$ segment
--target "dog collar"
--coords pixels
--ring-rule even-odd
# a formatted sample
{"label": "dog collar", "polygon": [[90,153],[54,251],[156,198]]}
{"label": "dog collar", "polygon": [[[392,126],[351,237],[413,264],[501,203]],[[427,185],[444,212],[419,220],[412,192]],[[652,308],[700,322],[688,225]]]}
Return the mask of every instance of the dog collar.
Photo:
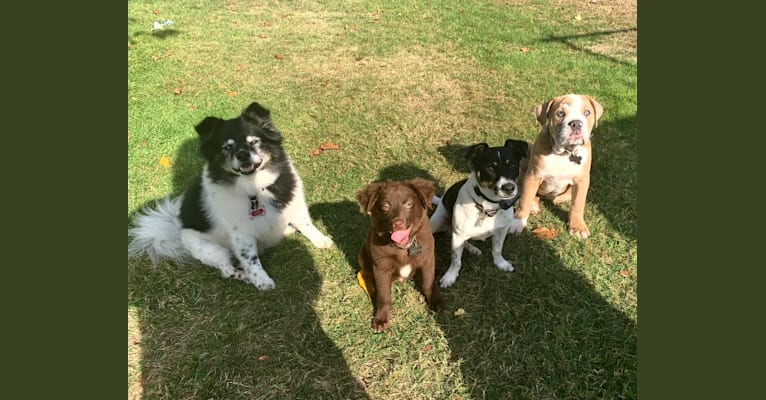
{"label": "dog collar", "polygon": [[[499,204],[500,209],[506,210],[513,206],[513,205],[519,197],[518,190],[516,195],[511,198],[498,201],[492,200],[486,197],[480,190],[478,185],[474,185],[474,192],[485,200],[492,203]],[[485,210],[482,205],[478,201],[474,201],[478,209],[483,212],[487,213],[487,216],[493,217],[497,211],[497,209],[493,210]],[[492,212],[492,215],[489,215],[489,212]]]}
{"label": "dog collar", "polygon": [[403,246],[396,243],[391,243],[391,246],[393,246],[403,250],[407,250],[408,256],[413,256],[420,253],[422,250],[422,246],[417,242],[416,238],[413,234],[407,244]]}

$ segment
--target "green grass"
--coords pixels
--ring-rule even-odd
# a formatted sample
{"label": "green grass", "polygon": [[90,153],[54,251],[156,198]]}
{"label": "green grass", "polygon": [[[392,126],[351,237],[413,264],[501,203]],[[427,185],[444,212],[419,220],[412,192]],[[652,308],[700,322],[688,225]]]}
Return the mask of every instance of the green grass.
{"label": "green grass", "polygon": [[[266,105],[286,139],[284,145],[303,179],[310,210],[319,229],[334,238],[337,248],[318,251],[301,235],[293,235],[263,256],[263,264],[278,286],[265,293],[238,281],[221,279],[214,269],[198,264],[180,266],[163,262],[153,268],[148,260],[128,260],[128,397],[138,399],[613,399],[637,397],[637,111],[636,2],[462,1],[327,2],[323,1],[204,2],[178,1],[128,1],[128,218],[141,207],[167,195],[180,193],[201,165],[193,126],[209,114],[230,119],[254,100]],[[355,201],[355,193],[372,179],[433,178],[441,190],[467,175],[459,148],[482,140],[497,146],[510,137],[531,140],[539,130],[531,110],[548,98],[570,92],[589,94],[604,104],[605,113],[594,133],[594,156],[586,216],[593,236],[581,242],[563,233],[551,239],[538,238],[529,231],[538,226],[565,232],[567,206],[544,205],[525,233],[508,238],[503,252],[517,269],[509,274],[492,266],[488,243],[480,243],[484,256],[466,254],[457,284],[446,290],[447,310],[431,314],[411,282],[394,286],[393,326],[380,336],[371,330],[372,304],[355,281],[356,259],[368,222]],[[448,238],[437,234],[437,275],[444,271],[449,261]],[[153,20],[173,19],[176,24],[162,31],[150,31]],[[309,157],[324,142],[337,143],[341,148]]]}

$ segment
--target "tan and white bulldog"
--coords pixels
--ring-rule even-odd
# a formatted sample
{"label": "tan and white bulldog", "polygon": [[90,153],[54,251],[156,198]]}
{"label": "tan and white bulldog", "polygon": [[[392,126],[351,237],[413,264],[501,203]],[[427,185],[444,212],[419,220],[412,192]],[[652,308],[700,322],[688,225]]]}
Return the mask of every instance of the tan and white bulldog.
{"label": "tan and white bulldog", "polygon": [[591,158],[591,134],[603,112],[603,106],[589,95],[568,94],[553,98],[535,107],[534,113],[541,126],[541,130],[530,148],[529,161],[521,182],[522,194],[515,214],[515,218],[509,229],[509,233],[518,234],[526,227],[529,215],[539,213],[539,196],[549,199],[555,203],[571,201],[568,225],[569,232],[581,239],[588,238],[590,232],[584,220],[584,211],[590,178]]}

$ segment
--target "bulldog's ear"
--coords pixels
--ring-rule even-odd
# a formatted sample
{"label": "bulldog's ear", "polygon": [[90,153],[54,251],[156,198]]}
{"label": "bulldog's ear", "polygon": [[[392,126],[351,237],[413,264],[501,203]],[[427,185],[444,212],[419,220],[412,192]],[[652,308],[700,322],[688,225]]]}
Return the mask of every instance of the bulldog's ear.
{"label": "bulldog's ear", "polygon": [[358,202],[366,214],[370,213],[376,201],[378,196],[378,192],[380,188],[383,184],[383,182],[374,182],[369,184],[364,188],[357,192],[356,196]]}
{"label": "bulldog's ear", "polygon": [[557,98],[553,98],[539,105],[534,108],[534,113],[538,122],[542,125],[544,125],[546,120],[547,120],[547,116],[551,106],[555,103]]}
{"label": "bulldog's ear", "polygon": [[213,132],[218,128],[223,121],[222,119],[215,117],[211,116],[207,117],[194,127],[198,134],[201,141],[205,142],[211,137]]}
{"label": "bulldog's ear", "polygon": [[256,102],[253,102],[242,112],[241,117],[246,122],[255,125],[262,130],[262,136],[266,139],[277,143],[281,143],[283,139],[281,134],[274,125],[270,117],[270,111]]}
{"label": "bulldog's ear", "polygon": [[473,161],[485,151],[489,148],[488,143],[480,143],[469,146],[465,150],[465,156],[469,163],[469,164],[473,165]]}
{"label": "bulldog's ear", "polygon": [[594,129],[597,125],[599,120],[603,114],[604,109],[602,105],[592,97],[586,95],[586,96],[583,97],[590,102],[594,109],[595,113],[595,122],[593,127]]}
{"label": "bulldog's ear", "polygon": [[410,187],[410,188],[414,190],[422,204],[426,209],[432,209],[432,200],[435,194],[435,182],[421,178],[414,178],[404,182]]}
{"label": "bulldog's ear", "polygon": [[520,160],[528,156],[529,147],[529,143],[525,141],[513,139],[509,139],[505,142],[504,146],[509,148],[513,156],[516,160]]}

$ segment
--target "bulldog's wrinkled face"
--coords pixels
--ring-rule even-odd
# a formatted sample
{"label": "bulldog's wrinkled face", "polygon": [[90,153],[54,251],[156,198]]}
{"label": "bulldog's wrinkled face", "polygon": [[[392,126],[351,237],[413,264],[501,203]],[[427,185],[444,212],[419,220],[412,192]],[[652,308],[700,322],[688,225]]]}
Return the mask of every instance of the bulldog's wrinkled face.
{"label": "bulldog's wrinkled face", "polygon": [[553,151],[557,154],[574,151],[576,147],[583,145],[590,140],[592,130],[603,113],[603,108],[601,104],[589,96],[585,95],[568,94],[563,96],[556,97],[535,108],[535,114],[542,127],[547,130],[553,142]]}

